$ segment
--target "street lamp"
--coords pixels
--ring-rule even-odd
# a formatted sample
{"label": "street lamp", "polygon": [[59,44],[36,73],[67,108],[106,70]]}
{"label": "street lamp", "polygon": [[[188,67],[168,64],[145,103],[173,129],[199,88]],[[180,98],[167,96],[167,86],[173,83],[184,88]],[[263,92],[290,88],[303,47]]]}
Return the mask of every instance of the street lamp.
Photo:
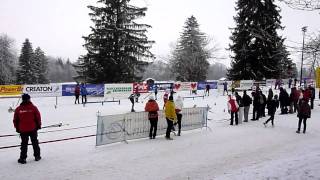
{"label": "street lamp", "polygon": [[303,26],[305,27],[302,27],[303,36],[303,40],[302,55],[301,64],[300,79],[300,88],[302,85],[302,73],[303,63],[304,55],[303,57],[304,53],[304,43],[305,33],[307,30],[307,26]]}

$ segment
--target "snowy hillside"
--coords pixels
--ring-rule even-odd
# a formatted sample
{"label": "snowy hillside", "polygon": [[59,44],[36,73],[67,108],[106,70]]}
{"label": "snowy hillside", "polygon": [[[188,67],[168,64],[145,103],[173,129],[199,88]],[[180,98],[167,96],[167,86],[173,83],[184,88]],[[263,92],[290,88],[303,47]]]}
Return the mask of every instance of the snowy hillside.
{"label": "snowy hillside", "polygon": [[[231,179],[247,179],[320,179],[320,123],[319,119],[320,113],[319,101],[315,101],[316,105],[311,118],[307,120],[307,134],[296,134],[298,119],[296,114],[279,115],[279,109],[275,117],[275,127],[264,127],[263,123],[266,118],[241,124],[237,126],[230,126],[228,120],[230,115],[226,112],[227,96],[221,96],[222,92],[214,91],[210,97],[183,100],[187,108],[195,105],[199,107],[208,105],[212,107],[209,117],[208,128],[182,132],[182,136],[173,136],[174,141],[168,141],[162,136],[157,136],[156,140],[144,139],[135,140],[128,143],[118,143],[110,145],[95,147],[95,137],[91,137],[45,144],[40,144],[42,160],[38,162],[34,161],[32,146],[29,146],[27,164],[23,165],[16,163],[20,152],[19,148],[0,149],[0,180],[19,180],[23,179],[38,180],[47,180],[68,179],[72,180],[99,179],[157,179],[161,180],[174,179],[182,180],[189,179]],[[96,133],[96,116],[98,111],[103,115],[119,114],[129,112],[132,107],[128,99],[121,100],[121,104],[113,103],[98,104],[74,105],[74,97],[58,97],[58,107],[54,109],[56,98],[31,98],[32,102],[37,105],[42,115],[43,126],[63,122],[63,127],[41,129],[39,135],[39,142],[82,136],[92,135]],[[0,103],[0,136],[15,134],[12,121],[13,114],[8,112],[9,106],[16,105],[18,98],[1,98]],[[10,136],[8,137],[0,137],[0,148],[6,146],[17,145],[21,142],[18,136]],[[142,94],[143,103],[136,104],[135,111],[143,111],[146,100]],[[162,97],[160,93],[159,107],[163,106]],[[183,96],[188,95],[187,91],[179,94]],[[95,100],[89,97],[89,101]]]}

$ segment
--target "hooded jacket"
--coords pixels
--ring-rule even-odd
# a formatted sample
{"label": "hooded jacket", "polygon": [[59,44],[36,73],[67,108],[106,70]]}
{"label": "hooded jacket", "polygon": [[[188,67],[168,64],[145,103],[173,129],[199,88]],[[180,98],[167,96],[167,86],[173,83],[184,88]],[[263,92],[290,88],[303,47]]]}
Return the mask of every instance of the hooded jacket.
{"label": "hooded jacket", "polygon": [[166,118],[174,122],[178,121],[177,120],[177,117],[175,111],[175,105],[173,101],[169,100],[168,100],[165,105],[165,114]]}
{"label": "hooded jacket", "polygon": [[19,107],[17,107],[14,113],[14,118],[13,120],[14,126],[19,133],[23,133],[35,131],[41,128],[41,118],[40,113],[37,108],[37,107],[33,105],[30,101],[26,101],[28,102],[22,102]]}
{"label": "hooded jacket", "polygon": [[181,97],[179,95],[175,102],[175,109],[176,113],[182,114],[181,113],[183,106],[183,101]]}
{"label": "hooded jacket", "polygon": [[148,118],[150,119],[157,118],[158,116],[159,107],[156,101],[154,100],[149,100],[146,105],[145,107],[145,111],[149,112],[148,113]]}

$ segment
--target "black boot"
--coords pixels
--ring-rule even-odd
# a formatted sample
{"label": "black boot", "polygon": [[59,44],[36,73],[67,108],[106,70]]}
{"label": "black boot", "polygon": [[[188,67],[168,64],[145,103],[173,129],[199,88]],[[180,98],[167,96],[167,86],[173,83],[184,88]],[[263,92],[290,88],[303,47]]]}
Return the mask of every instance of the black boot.
{"label": "black boot", "polygon": [[41,156],[36,156],[35,159],[35,161],[37,161],[41,160]]}
{"label": "black boot", "polygon": [[18,163],[22,164],[26,164],[26,159],[19,158],[18,161]]}

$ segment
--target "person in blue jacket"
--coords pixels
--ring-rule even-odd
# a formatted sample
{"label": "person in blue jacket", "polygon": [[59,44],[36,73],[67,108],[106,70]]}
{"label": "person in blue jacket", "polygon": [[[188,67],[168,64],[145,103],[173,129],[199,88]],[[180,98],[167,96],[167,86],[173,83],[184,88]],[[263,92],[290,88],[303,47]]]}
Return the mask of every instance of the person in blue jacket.
{"label": "person in blue jacket", "polygon": [[80,87],[80,90],[82,98],[82,104],[88,103],[87,102],[87,95],[88,93],[86,88],[86,84],[84,83],[82,83]]}

